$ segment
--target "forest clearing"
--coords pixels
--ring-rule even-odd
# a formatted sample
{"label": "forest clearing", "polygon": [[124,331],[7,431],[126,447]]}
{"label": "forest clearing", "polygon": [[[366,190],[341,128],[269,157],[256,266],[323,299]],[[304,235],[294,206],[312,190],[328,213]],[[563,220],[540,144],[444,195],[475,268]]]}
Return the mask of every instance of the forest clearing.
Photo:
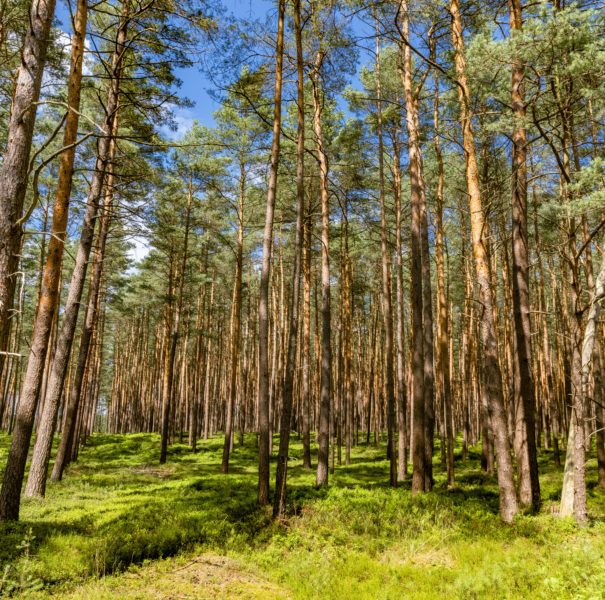
{"label": "forest clearing", "polygon": [[121,598],[605,598],[605,322],[601,310],[605,295],[605,3],[601,0],[439,0],[5,0],[0,12],[0,597]]}

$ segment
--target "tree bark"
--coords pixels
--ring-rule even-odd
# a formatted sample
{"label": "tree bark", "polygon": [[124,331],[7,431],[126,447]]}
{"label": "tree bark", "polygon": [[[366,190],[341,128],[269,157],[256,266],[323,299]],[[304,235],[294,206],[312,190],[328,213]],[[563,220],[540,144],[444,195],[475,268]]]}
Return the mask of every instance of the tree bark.
{"label": "tree bark", "polygon": [[[54,359],[52,363],[43,412],[37,436],[33,462],[37,481],[42,482],[42,471],[46,476],[60,401],[62,395],[73,342],[94,234],[99,202],[103,189],[108,165],[113,159],[114,145],[113,141],[117,128],[117,115],[119,108],[119,91],[129,12],[129,4],[125,2],[116,35],[116,48],[113,54],[111,76],[102,137],[98,141],[97,154],[94,171],[88,195],[76,258],[57,342]],[[32,486],[44,493],[43,485],[35,485],[32,478]]]}
{"label": "tree bark", "polygon": [[376,59],[375,57],[378,149],[379,181],[379,192],[381,212],[381,246],[382,268],[382,296],[383,322],[385,335],[384,346],[385,371],[386,377],[385,386],[387,410],[387,455],[390,464],[389,475],[389,482],[392,487],[397,487],[397,453],[395,445],[395,407],[393,315],[391,293],[391,262],[388,233],[384,177],[384,152],[382,106],[380,71],[380,41],[378,29],[378,21],[376,18]]}
{"label": "tree bark", "polygon": [[242,295],[244,229],[244,207],[246,178],[245,173],[245,165],[242,157],[240,164],[240,184],[237,217],[238,221],[235,271],[230,332],[231,348],[230,365],[229,398],[228,398],[221,470],[223,474],[228,474],[230,450],[232,446],[233,427],[235,407],[237,392],[237,376],[240,353],[241,331]]}
{"label": "tree bark", "polygon": [[[99,315],[100,296],[106,245],[111,217],[111,208],[113,200],[113,164],[108,164],[107,180],[97,243],[97,249],[94,260],[89,289],[87,306],[79,346],[75,372],[65,411],[64,425],[51,476],[51,481],[61,481],[64,469],[70,461],[70,452],[73,442],[78,414],[82,401],[84,377],[87,365],[90,359],[90,349],[94,331]],[[45,488],[46,472],[48,465],[48,457],[36,469],[36,451],[34,455],[26,488],[26,495],[45,495]],[[38,477],[37,483],[32,480],[33,474],[44,467],[44,477]],[[114,154],[115,150],[111,148],[110,155]],[[114,139],[111,144],[116,144]]]}
{"label": "tree bark", "polygon": [[[437,201],[435,242],[436,258],[437,310],[437,369],[443,418],[443,425],[447,445],[446,454],[447,484],[450,488],[454,483],[454,435],[452,414],[453,410],[453,399],[449,374],[450,367],[448,341],[448,318],[445,273],[443,211],[443,199],[444,177],[443,161],[439,136],[439,82],[436,74],[433,109],[434,145],[437,167],[437,184],[436,197]],[[434,44],[432,44],[431,52],[434,61]]]}

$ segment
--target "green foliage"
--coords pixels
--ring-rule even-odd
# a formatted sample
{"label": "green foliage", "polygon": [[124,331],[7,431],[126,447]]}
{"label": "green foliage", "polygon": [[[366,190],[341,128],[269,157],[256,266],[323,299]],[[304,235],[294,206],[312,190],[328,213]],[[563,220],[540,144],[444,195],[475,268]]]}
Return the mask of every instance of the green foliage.
{"label": "green foliage", "polygon": [[0,580],[0,596],[10,596],[20,594],[25,594],[42,589],[43,585],[42,581],[35,575],[32,569],[31,548],[35,539],[31,527],[25,533],[23,538],[15,547],[17,554],[16,560],[11,564],[5,564]]}

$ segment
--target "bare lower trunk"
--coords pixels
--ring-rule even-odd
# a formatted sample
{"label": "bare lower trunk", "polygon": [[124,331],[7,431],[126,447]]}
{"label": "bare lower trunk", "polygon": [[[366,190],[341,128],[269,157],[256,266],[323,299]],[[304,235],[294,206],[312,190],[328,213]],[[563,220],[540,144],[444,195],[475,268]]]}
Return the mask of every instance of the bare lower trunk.
{"label": "bare lower trunk", "polygon": [[[97,322],[105,251],[111,216],[110,212],[113,198],[113,179],[112,166],[108,164],[108,176],[96,252],[89,290],[89,294],[76,365],[76,369],[67,402],[63,431],[55,460],[51,477],[53,481],[61,480],[64,468],[70,459],[69,450],[72,446],[77,418],[83,392],[83,385],[86,368],[89,359],[91,342],[95,326]],[[45,488],[44,483],[30,484],[35,468],[35,461],[32,461],[25,495],[44,495]],[[44,464],[46,473],[48,458]],[[40,477],[41,482],[46,480]]]}
{"label": "bare lower trunk", "polygon": [[395,396],[394,373],[394,358],[393,353],[394,345],[392,303],[391,294],[391,263],[387,224],[384,176],[384,153],[382,123],[382,107],[380,73],[380,44],[378,32],[378,20],[376,20],[376,85],[378,144],[379,188],[381,212],[381,247],[382,269],[382,301],[384,332],[385,336],[384,345],[385,375],[386,373],[385,387],[387,410],[387,457],[390,463],[389,476],[389,482],[392,487],[397,487],[397,453],[395,447]]}
{"label": "bare lower trunk", "polygon": [[116,47],[112,61],[112,77],[109,89],[105,120],[103,128],[104,135],[99,139],[95,167],[87,200],[86,211],[83,221],[77,253],[56,347],[55,356],[52,364],[43,413],[41,418],[32,462],[36,483],[32,482],[29,493],[35,495],[44,495],[44,486],[42,480],[46,475],[59,406],[67,371],[88,267],[88,263],[93,241],[99,202],[103,189],[108,165],[113,159],[115,145],[112,140],[116,132],[118,104],[122,63],[128,20],[128,4],[125,3],[116,39]]}
{"label": "bare lower trunk", "polygon": [[[437,161],[437,191],[436,232],[435,236],[436,256],[437,310],[437,370],[443,419],[442,427],[445,431],[446,452],[447,484],[451,487],[454,483],[454,435],[452,418],[453,406],[453,398],[451,389],[449,372],[450,368],[448,341],[448,319],[445,274],[445,251],[443,217],[443,204],[444,170],[439,135],[439,82],[435,75],[435,85],[433,115],[435,156]],[[434,58],[434,45],[431,49]]]}
{"label": "bare lower trunk", "polygon": [[243,257],[244,232],[244,210],[245,188],[245,165],[242,159],[240,166],[240,184],[238,210],[237,218],[238,224],[236,259],[230,331],[230,338],[231,344],[229,394],[227,409],[221,469],[221,473],[228,473],[230,452],[233,442],[233,432],[235,405],[237,393],[237,376],[240,353],[241,331]]}
{"label": "bare lower trunk", "polygon": [[[599,316],[602,301],[605,296],[605,260],[603,260],[596,280],[588,314],[581,347],[581,353],[574,352],[574,372],[579,366],[580,372],[573,377],[574,381],[580,385],[580,389],[574,395],[572,414],[572,422],[570,428],[560,510],[561,516],[569,516],[573,514],[577,522],[582,526],[587,523],[585,468],[584,417],[584,408],[590,398],[590,377]],[[580,358],[579,365],[577,358]]]}

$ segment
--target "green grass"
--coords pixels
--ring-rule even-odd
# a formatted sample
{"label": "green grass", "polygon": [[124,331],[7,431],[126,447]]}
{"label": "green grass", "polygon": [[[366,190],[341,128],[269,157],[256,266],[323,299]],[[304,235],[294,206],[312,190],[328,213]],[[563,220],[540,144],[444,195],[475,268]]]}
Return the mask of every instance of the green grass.
{"label": "green grass", "polygon": [[[235,447],[229,476],[219,474],[222,438],[203,441],[197,454],[178,444],[171,447],[167,465],[158,466],[159,438],[151,434],[93,436],[61,483],[49,485],[45,501],[23,501],[20,523],[0,525],[0,570],[2,593],[31,597],[115,598],[202,597],[372,599],[419,598],[605,598],[605,492],[596,488],[596,464],[589,462],[589,527],[579,531],[572,522],[553,518],[552,511],[559,497],[562,473],[553,466],[549,453],[541,455],[543,510],[538,516],[519,516],[511,527],[500,523],[496,482],[480,472],[477,450],[463,463],[457,455],[455,489],[447,490],[436,452],[436,486],[434,492],[413,498],[407,482],[394,491],[387,486],[388,470],[383,447],[361,446],[354,448],[351,466],[337,466],[328,489],[314,490],[314,473],[300,468],[302,448],[294,439],[289,477],[289,522],[272,524],[269,511],[256,506],[256,449],[251,435],[243,447]],[[189,564],[199,555],[225,556],[229,562],[192,573]],[[8,438],[0,435],[0,465],[6,458]]]}

